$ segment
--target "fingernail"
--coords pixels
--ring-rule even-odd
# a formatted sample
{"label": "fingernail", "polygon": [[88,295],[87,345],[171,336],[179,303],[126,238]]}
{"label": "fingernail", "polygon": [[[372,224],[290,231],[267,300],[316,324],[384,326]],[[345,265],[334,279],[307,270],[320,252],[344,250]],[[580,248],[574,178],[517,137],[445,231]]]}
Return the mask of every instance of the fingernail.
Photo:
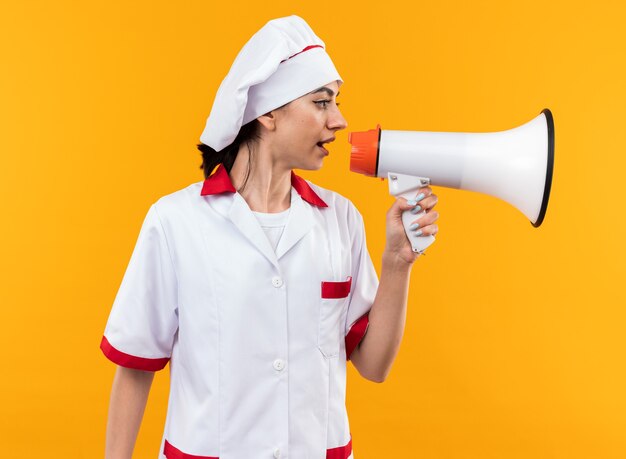
{"label": "fingernail", "polygon": [[417,201],[413,200],[409,200],[408,202],[407,200],[407,204],[413,206],[417,204]]}
{"label": "fingernail", "polygon": [[416,203],[417,202],[421,201],[425,197],[424,193],[420,193],[415,199]]}
{"label": "fingernail", "polygon": [[419,228],[419,223],[416,223],[412,224],[409,228],[409,230],[417,230],[415,229]]}
{"label": "fingernail", "polygon": [[421,207],[422,206],[417,205],[419,206],[413,207],[415,208],[410,209],[411,213],[416,214],[422,210]]}
{"label": "fingernail", "polygon": [[422,230],[419,230],[415,232],[414,235],[415,236],[417,237],[422,235]]}

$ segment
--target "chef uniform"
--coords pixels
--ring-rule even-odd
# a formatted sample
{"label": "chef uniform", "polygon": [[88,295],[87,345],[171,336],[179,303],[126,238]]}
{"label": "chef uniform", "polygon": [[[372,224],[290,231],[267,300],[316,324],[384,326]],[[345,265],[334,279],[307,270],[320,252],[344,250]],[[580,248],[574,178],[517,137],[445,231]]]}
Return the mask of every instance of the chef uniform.
{"label": "chef uniform", "polygon": [[[100,348],[109,359],[124,367],[156,372],[170,363],[170,395],[160,458],[248,459],[267,458],[318,459],[346,459],[354,457],[345,403],[346,363],[368,328],[368,316],[379,282],[366,246],[363,219],[352,203],[338,194],[313,184],[291,172],[291,204],[274,247],[254,213],[235,189],[223,164],[210,177],[159,199],[149,208],[107,324]],[[218,150],[230,144],[247,117],[254,118],[339,78],[320,40],[300,17],[293,16],[271,21],[244,46],[219,91],[201,140]],[[252,71],[261,52],[275,64]],[[294,71],[309,81],[308,86],[299,81],[285,89],[284,81],[293,80]],[[216,107],[226,100],[237,101],[239,110],[231,105]],[[293,67],[282,74],[284,63]]]}

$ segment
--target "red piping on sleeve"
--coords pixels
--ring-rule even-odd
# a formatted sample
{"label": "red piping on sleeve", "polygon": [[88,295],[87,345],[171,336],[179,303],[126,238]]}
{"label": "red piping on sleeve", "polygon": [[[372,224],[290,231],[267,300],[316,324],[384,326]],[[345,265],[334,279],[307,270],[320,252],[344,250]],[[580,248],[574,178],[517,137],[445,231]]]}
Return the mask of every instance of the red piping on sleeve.
{"label": "red piping on sleeve", "polygon": [[347,445],[335,448],[329,449],[327,450],[326,459],[347,459],[352,452],[352,441],[351,438]]}
{"label": "red piping on sleeve", "polygon": [[160,358],[154,359],[138,357],[128,354],[118,350],[111,345],[105,336],[103,336],[100,346],[100,348],[106,357],[113,362],[121,366],[128,368],[147,371],[157,371],[163,369],[170,359],[168,358]]}
{"label": "red piping on sleeve", "polygon": [[369,310],[355,322],[350,329],[345,339],[346,356],[346,360],[350,360],[351,355],[365,335],[369,324]]}

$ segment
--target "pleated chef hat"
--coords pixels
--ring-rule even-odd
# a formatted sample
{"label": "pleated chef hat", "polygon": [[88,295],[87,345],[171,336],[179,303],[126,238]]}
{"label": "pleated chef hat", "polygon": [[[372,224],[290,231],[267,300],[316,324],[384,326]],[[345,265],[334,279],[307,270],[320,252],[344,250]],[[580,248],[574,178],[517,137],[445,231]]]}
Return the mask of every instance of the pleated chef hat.
{"label": "pleated chef hat", "polygon": [[335,80],[341,85],[342,80],[324,47],[324,43],[301,17],[292,16],[271,20],[255,34],[251,38],[240,51],[218,90],[204,130],[200,138],[201,142],[219,151],[231,144],[235,139],[241,127],[252,120]]}

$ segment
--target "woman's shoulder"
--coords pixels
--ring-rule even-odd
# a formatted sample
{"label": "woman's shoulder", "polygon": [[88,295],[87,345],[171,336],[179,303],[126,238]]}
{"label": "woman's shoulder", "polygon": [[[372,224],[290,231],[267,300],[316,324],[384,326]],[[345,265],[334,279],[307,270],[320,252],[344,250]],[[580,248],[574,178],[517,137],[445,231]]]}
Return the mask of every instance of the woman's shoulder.
{"label": "woman's shoulder", "polygon": [[185,213],[192,211],[194,202],[201,200],[201,192],[203,181],[199,181],[191,184],[183,188],[162,196],[156,200],[153,204],[161,218],[167,218],[180,217]]}

